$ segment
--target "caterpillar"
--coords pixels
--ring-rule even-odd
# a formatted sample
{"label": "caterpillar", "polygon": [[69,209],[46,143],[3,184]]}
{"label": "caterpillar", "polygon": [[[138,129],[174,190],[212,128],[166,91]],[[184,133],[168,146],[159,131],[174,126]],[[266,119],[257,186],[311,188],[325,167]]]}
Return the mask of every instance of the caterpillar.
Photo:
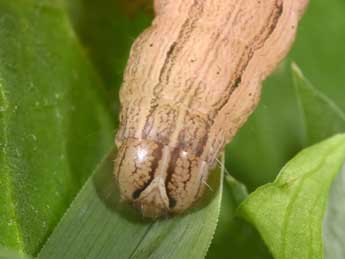
{"label": "caterpillar", "polygon": [[215,166],[216,159],[256,107],[260,97],[262,82],[287,54],[295,37],[298,23],[307,5],[307,0],[155,0],[155,17],[151,25],[137,38],[132,46],[120,92],[120,124],[115,141],[119,151],[115,162],[115,174],[121,197],[140,209],[145,217],[157,218],[163,215],[180,213],[191,207],[202,196],[210,169]]}

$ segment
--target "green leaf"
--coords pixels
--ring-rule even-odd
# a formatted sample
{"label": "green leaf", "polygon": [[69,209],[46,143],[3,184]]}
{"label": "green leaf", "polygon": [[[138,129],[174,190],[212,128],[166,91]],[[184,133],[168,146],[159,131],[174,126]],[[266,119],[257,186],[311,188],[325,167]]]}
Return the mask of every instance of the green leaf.
{"label": "green leaf", "polygon": [[110,90],[117,90],[122,82],[122,76],[125,64],[126,64],[132,42],[151,22],[152,16],[147,13],[143,7],[144,1],[108,0],[89,1],[77,0],[70,1],[64,0],[75,30],[96,68],[102,77],[106,87]]}
{"label": "green leaf", "polygon": [[[336,133],[345,132],[345,115],[337,105],[330,99],[314,87],[304,76],[300,69],[294,64],[292,67],[294,82],[301,109],[305,127],[305,133],[308,143],[314,143],[323,139]],[[330,198],[324,225],[324,237],[325,257],[334,259],[337,258],[345,258],[345,250],[342,248],[345,241],[345,236],[340,226],[344,224],[345,208],[343,205],[343,200],[345,196],[345,193],[341,191],[344,185],[344,173],[341,173],[335,180],[330,191]]]}
{"label": "green leaf", "polygon": [[101,76],[104,85],[108,94],[115,120],[117,123],[120,108],[118,95],[118,91],[122,82],[123,73],[129,54],[132,43],[139,34],[148,26],[153,16],[149,15],[138,6],[134,12],[131,8],[125,8],[124,5],[135,5],[136,1],[114,0],[103,0],[93,1],[75,0],[71,1],[67,0],[63,0],[64,2],[74,29],[80,40],[86,52],[92,61],[94,66]]}
{"label": "green leaf", "polygon": [[32,258],[28,255],[22,253],[18,253],[18,252],[8,249],[0,245],[0,259],[30,259]]}
{"label": "green leaf", "polygon": [[333,181],[345,160],[345,134],[338,135],[302,151],[283,168],[274,183],[268,184],[261,187],[249,196],[240,207],[240,213],[244,217],[258,229],[275,258],[323,258],[322,223],[326,209],[329,190]]}
{"label": "green leaf", "polygon": [[80,47],[62,7],[55,1],[20,0],[14,1],[0,0],[0,190],[0,245],[31,254],[35,254],[61,217],[77,192],[113,142],[113,125],[109,110],[105,103],[105,94],[98,78]]}
{"label": "green leaf", "polygon": [[212,173],[209,183],[212,191],[208,191],[207,195],[201,204],[186,214],[167,219],[163,219],[155,222],[143,219],[139,214],[126,204],[121,204],[113,176],[113,163],[115,152],[112,152],[109,156],[98,168],[95,173],[87,182],[76,198],[43,248],[39,255],[41,259],[47,258],[51,259],[58,258],[146,258],[201,258],[205,256],[215,230],[218,218],[221,201],[222,185],[222,175],[218,170]]}
{"label": "green leaf", "polygon": [[337,133],[345,132],[345,115],[337,105],[330,99],[321,92],[312,86],[312,84],[306,79],[301,71],[295,63],[292,67],[294,82],[303,117],[304,124],[306,131],[307,144],[313,144],[318,142]]}
{"label": "green leaf", "polygon": [[328,202],[328,206],[323,226],[324,251],[325,259],[341,259],[345,258],[345,233],[343,227],[345,223],[345,205],[344,201],[345,195],[345,164],[344,162],[342,169],[334,181],[331,188]]}
{"label": "green leaf", "polygon": [[224,183],[222,198],[222,203],[219,221],[213,241],[207,255],[207,259],[214,259],[229,258],[229,254],[233,258],[258,259],[263,259],[272,258],[267,248],[256,230],[248,223],[242,219],[236,216],[236,211],[239,205],[248,195],[247,191],[244,185],[240,183],[230,176],[226,175]]}

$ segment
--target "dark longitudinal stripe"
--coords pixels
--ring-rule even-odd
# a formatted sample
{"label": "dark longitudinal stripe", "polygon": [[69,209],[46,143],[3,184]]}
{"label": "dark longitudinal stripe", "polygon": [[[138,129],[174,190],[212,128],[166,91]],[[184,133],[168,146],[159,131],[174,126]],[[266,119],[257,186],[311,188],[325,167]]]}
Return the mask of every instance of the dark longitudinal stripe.
{"label": "dark longitudinal stripe", "polygon": [[191,7],[188,13],[188,17],[185,22],[182,26],[176,41],[172,45],[171,51],[168,54],[165,61],[163,66],[160,72],[160,82],[169,83],[169,76],[172,69],[175,64],[176,59],[179,53],[189,40],[194,30],[196,24],[201,17],[203,13],[203,1],[199,0],[195,0]]}
{"label": "dark longitudinal stripe", "polygon": [[[283,5],[281,0],[276,0],[276,9],[272,13],[272,14],[268,19],[267,23],[271,25],[269,29],[263,39],[259,42],[258,46],[255,46],[255,43],[258,42],[258,38],[263,36],[260,36],[265,33],[266,27],[263,27],[250,45],[253,45],[248,48],[249,52],[243,65],[241,66],[240,64],[243,63],[243,57],[241,58],[239,63],[240,71],[237,75],[233,81],[231,81],[228,88],[229,90],[226,95],[216,108],[212,114],[209,114],[209,120],[213,123],[217,115],[228,102],[230,100],[231,96],[236,88],[240,85],[242,80],[242,76],[255,52],[262,47],[267,39],[268,39],[275,29],[281,16],[283,12]],[[203,140],[204,144],[202,149],[202,153],[209,137],[209,133]],[[243,56],[245,57],[245,53]]]}
{"label": "dark longitudinal stripe", "polygon": [[[240,12],[235,13],[234,9],[230,9],[228,13],[226,15],[226,19],[224,19],[226,22],[220,26],[218,27],[223,29],[218,31],[217,31],[213,40],[210,42],[208,47],[206,48],[209,49],[215,50],[214,53],[211,51],[205,53],[204,58],[202,63],[206,63],[206,61],[212,54],[213,58],[212,57],[211,62],[207,63],[210,66],[208,67],[212,67],[215,62],[217,62],[217,57],[219,56],[219,52],[220,48],[217,48],[216,45],[219,44],[219,41],[226,30],[228,23],[228,21],[231,21],[232,14],[233,16],[234,14],[236,19],[240,13]],[[232,35],[227,35],[228,37]]]}
{"label": "dark longitudinal stripe", "polygon": [[177,160],[179,156],[180,150],[176,148],[176,149],[173,150],[167,171],[167,175],[165,181],[165,183],[166,193],[169,200],[169,208],[174,208],[176,205],[176,201],[171,195],[169,192],[169,190],[168,186],[171,181],[173,175],[175,171],[176,165]]}
{"label": "dark longitudinal stripe", "polygon": [[[196,22],[200,19],[203,12],[203,5],[202,0],[194,0],[194,2],[190,8],[187,17],[188,17],[182,26],[177,38],[171,45],[167,52],[165,60],[161,69],[159,73],[159,82],[154,86],[153,91],[153,96],[151,101],[149,115],[146,117],[149,118],[153,114],[156,108],[156,103],[162,91],[169,81],[169,77],[172,69],[175,64],[178,54],[189,40],[193,31],[195,27]],[[148,122],[147,120],[145,125],[141,134],[144,139],[146,137],[144,129],[148,127],[146,125]]]}
{"label": "dark longitudinal stripe", "polygon": [[273,32],[277,25],[283,11],[283,5],[280,0],[276,0],[276,7],[266,23],[271,25],[267,31],[267,27],[264,26],[254,38],[253,42],[250,43],[248,49],[248,54],[244,53],[240,59],[238,66],[239,67],[237,75],[235,79],[232,79],[229,85],[227,94],[219,104],[216,108],[214,113],[212,117],[214,118],[222,108],[226,105],[235,89],[239,86],[242,80],[242,76],[253,56],[258,49],[262,48],[265,42],[270,36]]}
{"label": "dark longitudinal stripe", "polygon": [[208,138],[208,132],[210,132],[210,126],[208,122],[207,124],[206,133],[202,138],[200,142],[196,151],[196,154],[195,155],[199,157],[201,156],[203,152],[207,142]]}
{"label": "dark longitudinal stripe", "polygon": [[117,169],[116,176],[118,180],[120,175],[121,170],[120,170],[122,166],[123,162],[124,161],[127,150],[127,145],[124,145],[122,144],[118,153],[119,154],[120,154],[122,155],[118,157],[119,159],[120,160],[116,161],[116,171]]}
{"label": "dark longitudinal stripe", "polygon": [[[180,32],[177,39],[178,40],[173,42],[168,51],[166,55],[165,61],[164,62],[159,74],[159,81],[161,84],[163,80],[163,76],[167,70],[168,62],[171,61],[172,57],[175,52],[177,44],[177,41],[178,41],[180,37]],[[155,88],[154,90],[156,90]]]}
{"label": "dark longitudinal stripe", "polygon": [[[163,145],[159,143],[155,142],[158,146],[153,152],[152,154],[153,158],[154,158],[150,168],[150,173],[149,171],[150,178],[142,187],[133,192],[132,196],[134,200],[135,199],[139,198],[140,194],[149,186],[154,179],[155,177],[154,175],[159,165],[159,161],[162,159],[162,155]],[[133,174],[137,173],[137,167],[133,173]]]}

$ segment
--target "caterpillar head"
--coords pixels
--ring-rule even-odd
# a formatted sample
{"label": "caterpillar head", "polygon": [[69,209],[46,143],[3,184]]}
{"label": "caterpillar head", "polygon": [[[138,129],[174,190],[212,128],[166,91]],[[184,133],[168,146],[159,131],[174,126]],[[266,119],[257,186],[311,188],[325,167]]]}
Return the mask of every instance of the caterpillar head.
{"label": "caterpillar head", "polygon": [[148,140],[132,139],[126,140],[121,144],[115,164],[115,174],[119,187],[121,197],[131,203],[140,210],[145,217],[156,218],[170,214],[179,213],[190,207],[202,194],[207,180],[208,170],[208,166],[206,162],[195,156],[185,151],[178,148],[172,148],[154,141]]}

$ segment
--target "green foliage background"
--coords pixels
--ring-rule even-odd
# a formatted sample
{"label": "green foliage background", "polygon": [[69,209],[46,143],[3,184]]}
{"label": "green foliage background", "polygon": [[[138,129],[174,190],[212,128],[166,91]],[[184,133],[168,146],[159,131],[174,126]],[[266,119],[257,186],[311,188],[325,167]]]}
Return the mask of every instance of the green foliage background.
{"label": "green foliage background", "polygon": [[[99,170],[92,176],[112,173],[106,161],[99,165],[102,160],[112,148],[119,108],[117,96],[131,43],[142,30],[149,25],[152,18],[152,11],[147,1],[93,0],[0,0],[0,222],[0,245],[18,252],[42,257],[61,252],[78,257],[78,249],[86,249],[87,254],[97,256],[92,247],[108,252],[104,259],[120,252],[112,242],[106,243],[108,237],[117,240],[125,232],[128,236],[124,243],[133,240],[134,231],[139,228],[145,233],[136,247],[120,247],[135,257],[160,255],[159,247],[164,248],[168,257],[187,255],[188,250],[202,251],[207,248],[217,227],[207,258],[271,258],[272,245],[258,225],[260,221],[250,220],[257,229],[235,215],[237,207],[247,196],[244,186],[228,176],[224,179],[224,189],[219,196],[216,192],[211,203],[198,211],[176,221],[156,223],[147,231],[147,225],[139,220],[129,222],[112,214],[108,215],[108,221],[104,223],[103,214],[93,217],[88,212],[85,201],[94,202],[95,209],[109,211],[97,199],[97,191],[92,188],[93,178],[89,177],[98,165]],[[312,0],[300,27],[296,42],[290,54],[269,79],[265,81],[260,105],[231,144],[227,147],[225,165],[230,174],[243,183],[250,192],[262,185],[273,181],[279,171],[296,153],[304,148],[345,130],[344,122],[345,98],[345,47],[345,2],[341,0],[324,1]],[[106,233],[97,244],[82,244],[83,240],[58,243],[59,232],[77,223],[68,221],[78,216],[89,226],[86,236]],[[179,240],[189,235],[173,230],[182,229],[197,217],[199,212],[203,219],[190,230],[188,241],[203,233],[207,238],[198,246],[181,248],[182,254],[169,253],[175,246],[165,246],[164,240]],[[103,231],[119,223],[124,228],[115,233]],[[296,62],[303,71],[304,77],[296,67],[291,73],[291,61]],[[54,229],[65,213],[67,213],[53,234]],[[102,244],[107,244],[110,250],[102,250]],[[256,229],[265,238],[266,246]],[[251,196],[245,203],[250,204]],[[220,216],[217,224],[220,203]],[[78,197],[71,203],[79,191]],[[78,230],[78,225],[71,233]]]}

